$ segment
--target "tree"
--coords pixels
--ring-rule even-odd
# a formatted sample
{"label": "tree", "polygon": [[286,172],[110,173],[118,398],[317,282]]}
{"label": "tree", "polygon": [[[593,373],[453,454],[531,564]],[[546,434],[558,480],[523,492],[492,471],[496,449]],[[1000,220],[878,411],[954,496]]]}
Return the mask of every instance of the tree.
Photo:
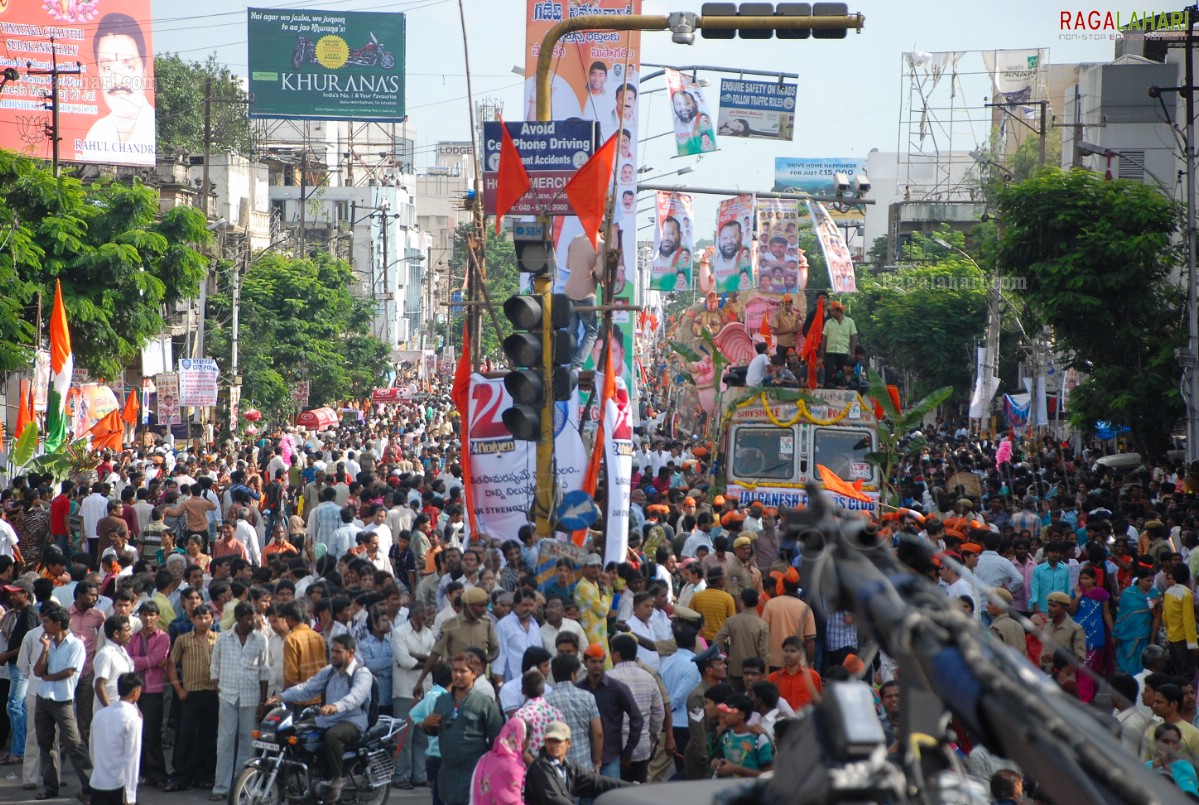
{"label": "tree", "polygon": [[[271,252],[257,259],[242,277],[239,344],[239,371],[243,376],[243,399],[280,418],[293,410],[291,391],[297,381],[307,379],[311,382],[310,399],[315,406],[364,396],[385,380],[390,364],[388,346],[371,334],[373,311],[372,301],[353,297],[349,290],[354,275],[348,263],[315,251],[309,258],[295,259]],[[209,300],[209,328],[211,351],[223,367],[231,364],[231,288],[233,265],[223,267],[219,290]]]}
{"label": "tree", "polygon": [[1184,344],[1186,332],[1178,327],[1181,292],[1170,276],[1180,261],[1180,248],[1173,240],[1181,219],[1180,207],[1149,186],[1126,180],[1105,181],[1099,174],[1078,170],[1045,169],[1027,180],[1001,189],[998,197],[1003,225],[999,255],[1004,272],[1022,278],[1027,286],[1021,293],[1033,317],[1052,328],[1060,346],[1070,353],[1070,366],[1083,370],[1087,376],[1069,399],[1071,423],[1089,433],[1098,419],[1128,425],[1138,446],[1151,456],[1160,456],[1168,447],[1170,429],[1182,410],[1174,349]]}
{"label": "tree", "polygon": [[[972,387],[975,343],[985,332],[988,278],[979,266],[955,251],[947,251],[927,237],[918,235],[905,247],[903,264],[892,272],[862,274],[859,278],[859,294],[850,299],[851,313],[860,330],[863,346],[904,378],[909,396],[918,397],[947,386],[960,390]],[[961,241],[961,235],[945,229],[937,235],[951,243]]]}
{"label": "tree", "polygon": [[166,54],[155,57],[157,147],[160,154],[180,150],[189,153],[202,153],[204,149],[204,106],[206,82],[210,82],[212,93],[210,104],[211,153],[233,153],[248,157],[253,153],[253,136],[247,112],[246,96],[237,77],[211,54],[205,62],[185,61],[177,54]]}
{"label": "tree", "polygon": [[0,268],[0,372],[31,366],[39,290],[46,322],[51,309],[56,278],[62,282],[76,366],[112,377],[137,358],[143,346],[164,329],[163,310],[195,295],[207,261],[195,248],[211,240],[203,215],[188,207],[175,208],[158,218],[158,194],[136,180],[130,185],[100,182],[85,186],[73,177],[54,178],[52,171],[37,161],[6,151],[0,151],[0,221],[11,222],[2,242],[8,244]]}
{"label": "tree", "polygon": [[[497,331],[490,313],[484,311],[482,318],[482,331],[480,335],[481,355],[490,356],[492,360],[503,359],[502,341],[511,333],[511,324],[504,316],[501,308],[505,300],[518,292],[520,287],[514,245],[510,240],[489,235],[486,242],[485,253],[486,287],[501,329]],[[469,261],[468,240],[473,237],[473,225],[469,222],[460,224],[454,235],[453,255],[450,260],[452,283],[456,285],[469,275],[470,268]],[[449,318],[449,336],[455,343],[460,344],[464,317],[470,312],[463,307],[460,312],[454,313]]]}

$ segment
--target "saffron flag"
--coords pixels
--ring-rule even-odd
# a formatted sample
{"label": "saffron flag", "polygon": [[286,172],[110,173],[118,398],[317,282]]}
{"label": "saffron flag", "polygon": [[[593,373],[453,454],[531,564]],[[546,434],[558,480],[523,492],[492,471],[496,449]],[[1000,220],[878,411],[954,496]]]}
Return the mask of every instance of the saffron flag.
{"label": "saffron flag", "polygon": [[824,465],[817,464],[823,484],[828,491],[853,499],[865,502],[870,502],[870,498],[860,490],[864,481],[860,479],[850,483],[845,481]]}
{"label": "saffron flag", "polygon": [[499,116],[502,139],[497,176],[496,199],[496,234],[500,232],[502,218],[531,187],[531,181],[523,163],[522,158],[501,116]]}
{"label": "saffron flag", "polygon": [[617,144],[617,135],[613,134],[588,160],[571,178],[564,187],[565,192],[577,217],[594,248],[598,248],[597,241],[604,214],[608,188],[612,185],[612,176]]}
{"label": "saffron flag", "polygon": [[61,283],[56,281],[55,299],[50,324],[50,379],[47,398],[45,450],[51,452],[59,448],[68,438],[66,402],[74,368],[72,350],[67,318],[62,296]]}
{"label": "saffron flag", "polygon": [[92,446],[93,450],[107,449],[118,452],[122,449],[123,432],[124,426],[118,410],[114,409],[103,417],[88,431],[93,437]]}
{"label": "saffron flag", "polygon": [[[605,425],[610,428],[611,424],[606,421],[608,416],[607,403],[615,397],[616,389],[616,374],[613,370],[611,343],[604,351],[605,358],[603,382],[599,404],[600,417],[591,456],[589,460],[581,489],[594,499],[597,487],[601,462],[605,452]],[[588,529],[582,529],[573,533],[572,538],[574,544],[581,547],[585,542]]]}
{"label": "saffron flag", "polygon": [[475,491],[472,486],[470,463],[469,403],[471,380],[470,352],[471,352],[468,323],[464,321],[462,344],[451,392],[451,397],[460,417],[462,438],[462,447],[459,460],[462,470],[463,496],[468,518],[468,525],[472,538],[477,532],[477,521],[474,503]]}
{"label": "saffron flag", "polygon": [[20,394],[18,402],[18,415],[14,433],[15,438],[19,439],[27,427],[34,422],[32,405],[28,402],[31,398],[31,394]]}
{"label": "saffron flag", "polygon": [[131,390],[129,394],[121,415],[121,419],[130,426],[136,427],[139,420],[140,405],[137,396],[136,390]]}
{"label": "saffron flag", "polygon": [[769,312],[764,312],[760,327],[759,328],[759,332],[768,348],[772,347],[773,333],[770,323]]}
{"label": "saffron flag", "polygon": [[813,315],[811,326],[805,339],[801,355],[807,366],[807,389],[817,388],[818,383],[818,367],[817,362],[820,356],[824,319],[823,297],[818,297],[816,309]]}

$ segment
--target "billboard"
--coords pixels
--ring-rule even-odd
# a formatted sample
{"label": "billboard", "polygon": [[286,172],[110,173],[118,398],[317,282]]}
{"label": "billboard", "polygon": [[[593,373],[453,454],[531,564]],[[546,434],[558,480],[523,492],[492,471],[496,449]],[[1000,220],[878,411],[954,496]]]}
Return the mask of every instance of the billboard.
{"label": "billboard", "polygon": [[774,192],[791,190],[818,195],[828,195],[834,192],[834,173],[842,173],[851,179],[856,175],[864,173],[867,159],[853,157],[835,158],[775,157]]}
{"label": "billboard", "polygon": [[405,117],[405,16],[401,13],[356,12],[249,8],[248,17],[250,117],[401,122]]}
{"label": "billboard", "polygon": [[798,247],[799,219],[799,201],[786,199],[759,199],[757,203],[758,247],[758,291],[779,294],[794,293],[806,287],[808,266],[804,250]]}
{"label": "billboard", "polygon": [[154,167],[155,163],[155,121],[150,0],[127,0],[104,4],[93,0],[89,2],[0,2],[0,31],[5,39],[0,68],[16,68],[21,76],[5,86],[0,101],[0,146],[37,158],[50,160],[53,148],[47,133],[53,113],[45,107],[52,92],[53,61],[50,38],[54,36],[53,51],[60,71],[57,94],[61,161]]}
{"label": "billboard", "polygon": [[754,289],[754,271],[756,260],[753,241],[753,217],[755,209],[755,197],[751,194],[743,194],[719,201],[716,232],[716,250],[711,263],[716,292],[726,293]]}
{"label": "billboard", "polygon": [[[553,61],[550,86],[551,120],[577,118],[599,122],[601,144],[614,134],[619,134],[614,193],[618,211],[616,222],[621,249],[614,290],[617,304],[633,305],[637,265],[635,197],[639,112],[640,31],[584,31],[567,35],[559,41]],[[562,20],[564,7],[572,15],[586,8],[589,13],[616,15],[640,15],[642,0],[595,0],[585,5],[526,0],[525,99],[525,120],[536,120],[536,66],[541,44],[549,29]],[[632,313],[618,311],[613,314],[614,331],[609,334],[614,351],[614,360],[622,364],[622,375],[629,387],[633,389]],[[555,219],[554,237],[559,258],[554,290],[562,293],[572,270],[567,257],[569,245],[583,230],[575,216]],[[600,354],[601,339],[597,339],[584,368],[593,367]]]}
{"label": "billboard", "polygon": [[718,120],[718,134],[722,136],[746,137],[786,140],[793,140],[797,84],[778,81],[759,81],[732,79],[722,79]]}
{"label": "billboard", "polygon": [[701,87],[693,78],[689,78],[672,69],[664,70],[671,101],[676,145],[678,157],[710,152],[717,150],[716,138],[711,116]]}
{"label": "billboard", "polygon": [[659,191],[656,195],[656,224],[650,285],[652,289],[670,292],[690,290],[693,256],[692,195],[675,192]]}

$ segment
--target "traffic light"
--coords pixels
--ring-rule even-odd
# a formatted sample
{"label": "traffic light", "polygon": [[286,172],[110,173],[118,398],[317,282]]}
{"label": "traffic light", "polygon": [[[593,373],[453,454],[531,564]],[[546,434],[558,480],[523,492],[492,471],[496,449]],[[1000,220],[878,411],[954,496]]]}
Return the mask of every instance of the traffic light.
{"label": "traffic light", "polygon": [[774,27],[708,27],[713,18],[742,17],[774,17],[779,19],[804,17],[849,16],[847,3],[831,2],[806,3],[800,2],[783,2],[776,5],[768,2],[746,2],[739,4],[728,2],[709,2],[702,4],[700,15],[704,22],[701,28],[702,37],[710,39],[731,39],[738,35],[743,39],[768,39],[775,35],[781,39],[841,39],[847,36],[848,27],[860,28],[860,20],[857,26],[845,26],[833,28],[789,27],[785,25]]}
{"label": "traffic light", "polygon": [[549,362],[550,382],[547,390],[546,373],[547,366],[543,350],[544,314],[541,297],[534,295],[516,295],[505,301],[503,311],[515,330],[502,343],[511,368],[504,381],[505,387],[513,399],[513,406],[502,413],[503,423],[517,440],[540,441],[543,411],[547,401],[547,391],[558,401],[569,400],[577,383],[577,371],[569,367],[577,346],[575,331],[577,323],[573,302],[564,294],[554,294],[552,298],[551,323],[552,348]]}

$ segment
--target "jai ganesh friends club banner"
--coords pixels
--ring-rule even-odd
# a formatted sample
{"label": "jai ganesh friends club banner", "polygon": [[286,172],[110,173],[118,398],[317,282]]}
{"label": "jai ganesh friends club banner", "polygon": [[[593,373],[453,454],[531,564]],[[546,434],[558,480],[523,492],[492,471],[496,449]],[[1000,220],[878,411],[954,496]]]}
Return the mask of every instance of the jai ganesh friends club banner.
{"label": "jai ganesh friends club banner", "polygon": [[0,33],[5,38],[0,68],[16,68],[21,76],[6,85],[0,101],[0,146],[42,159],[51,159],[52,144],[46,133],[52,117],[45,104],[52,88],[51,75],[33,75],[29,71],[49,71],[53,68],[52,49],[61,73],[58,80],[58,120],[61,158],[66,161],[154,167],[155,163],[155,112],[150,0],[77,0],[73,2],[9,0],[0,3]]}
{"label": "jai ganesh friends club banner", "polygon": [[682,291],[691,289],[691,275],[693,260],[692,197],[688,194],[664,191],[656,193],[657,223],[654,244],[654,258],[651,265],[651,289],[663,291]]}
{"label": "jai ganesh friends club banner", "polygon": [[803,250],[798,247],[799,200],[777,199],[758,199],[757,204],[758,242],[758,274],[757,289],[761,292],[781,294],[793,293],[806,288],[808,269],[807,260]]}
{"label": "jai ganesh friends club banner", "polygon": [[720,201],[718,208],[715,251],[711,265],[715,288],[719,294],[754,289],[754,271],[756,254],[753,248],[753,232],[752,221],[756,198],[751,194],[743,194]]}
{"label": "jai ganesh friends club banner", "polygon": [[711,152],[717,149],[715,132],[709,110],[701,88],[693,79],[685,76],[676,70],[666,69],[664,72],[671,99],[675,136],[678,156],[683,156]]}

